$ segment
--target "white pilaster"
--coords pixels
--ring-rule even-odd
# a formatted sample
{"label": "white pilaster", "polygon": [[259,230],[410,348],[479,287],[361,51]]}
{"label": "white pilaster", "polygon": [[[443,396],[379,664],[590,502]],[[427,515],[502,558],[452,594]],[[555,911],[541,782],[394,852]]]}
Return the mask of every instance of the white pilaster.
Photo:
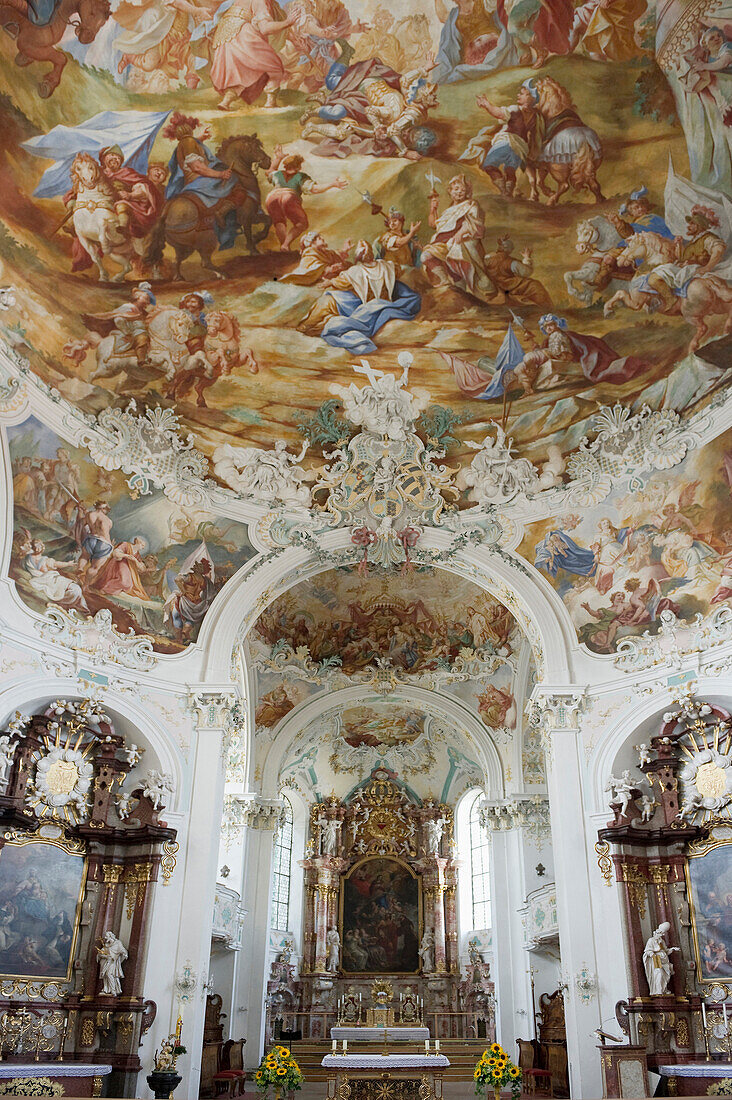
{"label": "white pilaster", "polygon": [[555,869],[562,972],[567,983],[564,995],[567,1042],[571,1094],[575,1100],[602,1095],[601,1069],[594,1033],[601,1021],[597,988],[581,990],[577,983],[584,972],[596,981],[599,955],[596,932],[602,932],[601,921],[595,926],[591,899],[592,879],[590,859],[595,857],[587,851],[583,785],[582,747],[579,726],[582,703],[581,695],[562,692],[540,698],[535,714],[543,729],[547,751],[547,776]]}

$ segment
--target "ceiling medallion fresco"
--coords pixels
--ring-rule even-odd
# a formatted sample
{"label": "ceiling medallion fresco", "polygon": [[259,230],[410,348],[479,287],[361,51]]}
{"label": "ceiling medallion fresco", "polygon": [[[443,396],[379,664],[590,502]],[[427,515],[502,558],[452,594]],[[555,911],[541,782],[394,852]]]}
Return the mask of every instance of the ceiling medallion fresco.
{"label": "ceiling medallion fresco", "polygon": [[360,575],[356,570],[329,570],[296,586],[275,600],[258,619],[248,639],[252,657],[272,658],[284,647],[299,660],[305,657],[318,664],[328,662],[345,676],[352,676],[380,662],[395,667],[406,677],[443,669],[447,671],[458,658],[499,657],[499,664],[512,653],[523,636],[512,615],[503,605],[473,583],[438,570],[418,569],[406,576]]}
{"label": "ceiling medallion fresco", "polygon": [[[418,543],[425,529],[444,526],[455,538],[442,560],[478,537],[502,554],[516,531],[520,554],[560,593],[582,640],[596,653],[613,653],[621,639],[655,628],[664,612],[690,617],[732,596],[726,572],[732,543],[726,435],[695,452],[727,392],[732,335],[732,209],[731,46],[713,0],[674,1],[659,14],[643,0],[515,5],[479,0],[405,0],[390,12],[373,0],[200,0],[178,5],[120,0],[18,0],[4,21],[0,214],[0,327],[12,370],[76,422],[75,448],[33,418],[9,429],[15,493],[12,574],[23,602],[38,612],[54,605],[83,617],[109,610],[115,629],[149,635],[159,652],[176,652],[195,640],[215,593],[255,552],[241,519],[256,517],[260,539],[274,551],[297,542],[320,555],[324,532],[346,526],[352,545],[330,564],[360,561],[360,572],[332,574],[341,601],[336,615],[319,580],[278,599],[256,623],[255,656],[273,661],[283,644],[307,662],[340,661],[351,674],[387,663],[396,677],[438,670],[489,646],[510,651],[514,619],[490,597],[459,603],[460,581],[436,573]],[[488,723],[510,727],[512,699],[494,688],[480,702]],[[297,703],[286,684],[260,725]],[[406,570],[388,599],[378,570]],[[18,408],[18,389],[11,381],[0,390],[6,413]]]}
{"label": "ceiling medallion fresco", "polygon": [[336,791],[342,798],[350,792],[355,782],[361,782],[377,769],[383,769],[423,797],[438,795],[441,800],[457,798],[467,788],[485,781],[482,769],[475,759],[476,749],[468,733],[438,711],[424,710],[417,704],[402,697],[384,699],[366,694],[362,703],[349,707],[328,709],[294,735],[280,768],[280,782],[311,796]]}

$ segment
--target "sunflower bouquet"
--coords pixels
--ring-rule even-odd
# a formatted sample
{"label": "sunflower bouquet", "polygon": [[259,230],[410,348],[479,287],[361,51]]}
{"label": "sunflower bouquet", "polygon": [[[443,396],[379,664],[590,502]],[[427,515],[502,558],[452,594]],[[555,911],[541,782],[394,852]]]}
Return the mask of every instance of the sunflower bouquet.
{"label": "sunflower bouquet", "polygon": [[255,1084],[258,1089],[266,1093],[271,1085],[282,1092],[287,1092],[301,1089],[303,1081],[303,1075],[296,1061],[286,1047],[280,1045],[272,1048],[264,1055],[255,1076]]}
{"label": "sunflower bouquet", "polygon": [[476,1084],[476,1093],[480,1094],[491,1088],[497,1098],[502,1088],[510,1087],[514,1098],[519,1097],[521,1090],[521,1071],[510,1059],[500,1044],[494,1042],[489,1049],[484,1052],[474,1071],[474,1077]]}

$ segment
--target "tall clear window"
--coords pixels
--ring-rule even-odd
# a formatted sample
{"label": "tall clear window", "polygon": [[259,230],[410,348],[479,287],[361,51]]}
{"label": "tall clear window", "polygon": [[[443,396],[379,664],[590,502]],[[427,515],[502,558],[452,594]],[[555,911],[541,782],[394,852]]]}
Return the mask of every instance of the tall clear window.
{"label": "tall clear window", "polygon": [[285,807],[282,822],[276,834],[274,850],[274,865],[271,914],[272,926],[276,931],[289,931],[291,870],[293,841],[293,809],[288,797],[284,796]]}
{"label": "tall clear window", "polygon": [[490,842],[487,831],[480,821],[480,805],[483,795],[481,791],[471,804],[469,819],[470,859],[472,896],[472,929],[486,929],[492,926],[490,888]]}

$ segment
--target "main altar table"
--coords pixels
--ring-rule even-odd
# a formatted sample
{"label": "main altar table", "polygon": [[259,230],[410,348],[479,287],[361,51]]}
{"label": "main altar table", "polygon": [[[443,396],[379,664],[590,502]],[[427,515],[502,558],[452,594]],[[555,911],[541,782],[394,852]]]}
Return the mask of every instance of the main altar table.
{"label": "main altar table", "polygon": [[445,1055],[437,1054],[359,1054],[329,1054],[322,1059],[322,1066],[328,1070],[328,1100],[442,1100],[442,1071],[451,1064]]}
{"label": "main altar table", "polygon": [[732,1078],[732,1064],[712,1061],[691,1062],[660,1065],[651,1071],[659,1074],[665,1078],[674,1080],[676,1084],[676,1094],[680,1096],[703,1096],[708,1095],[708,1090],[711,1084],[726,1079]]}
{"label": "main altar table", "polygon": [[428,1027],[406,1026],[372,1027],[361,1026],[335,1026],[330,1029],[331,1039],[339,1041],[371,1042],[389,1040],[396,1042],[417,1042],[422,1044],[430,1038],[430,1032]]}
{"label": "main altar table", "polygon": [[74,1062],[50,1062],[14,1063],[5,1061],[0,1063],[0,1095],[92,1097],[101,1096],[103,1087],[103,1078],[112,1072],[112,1066],[108,1064],[89,1064]]}

